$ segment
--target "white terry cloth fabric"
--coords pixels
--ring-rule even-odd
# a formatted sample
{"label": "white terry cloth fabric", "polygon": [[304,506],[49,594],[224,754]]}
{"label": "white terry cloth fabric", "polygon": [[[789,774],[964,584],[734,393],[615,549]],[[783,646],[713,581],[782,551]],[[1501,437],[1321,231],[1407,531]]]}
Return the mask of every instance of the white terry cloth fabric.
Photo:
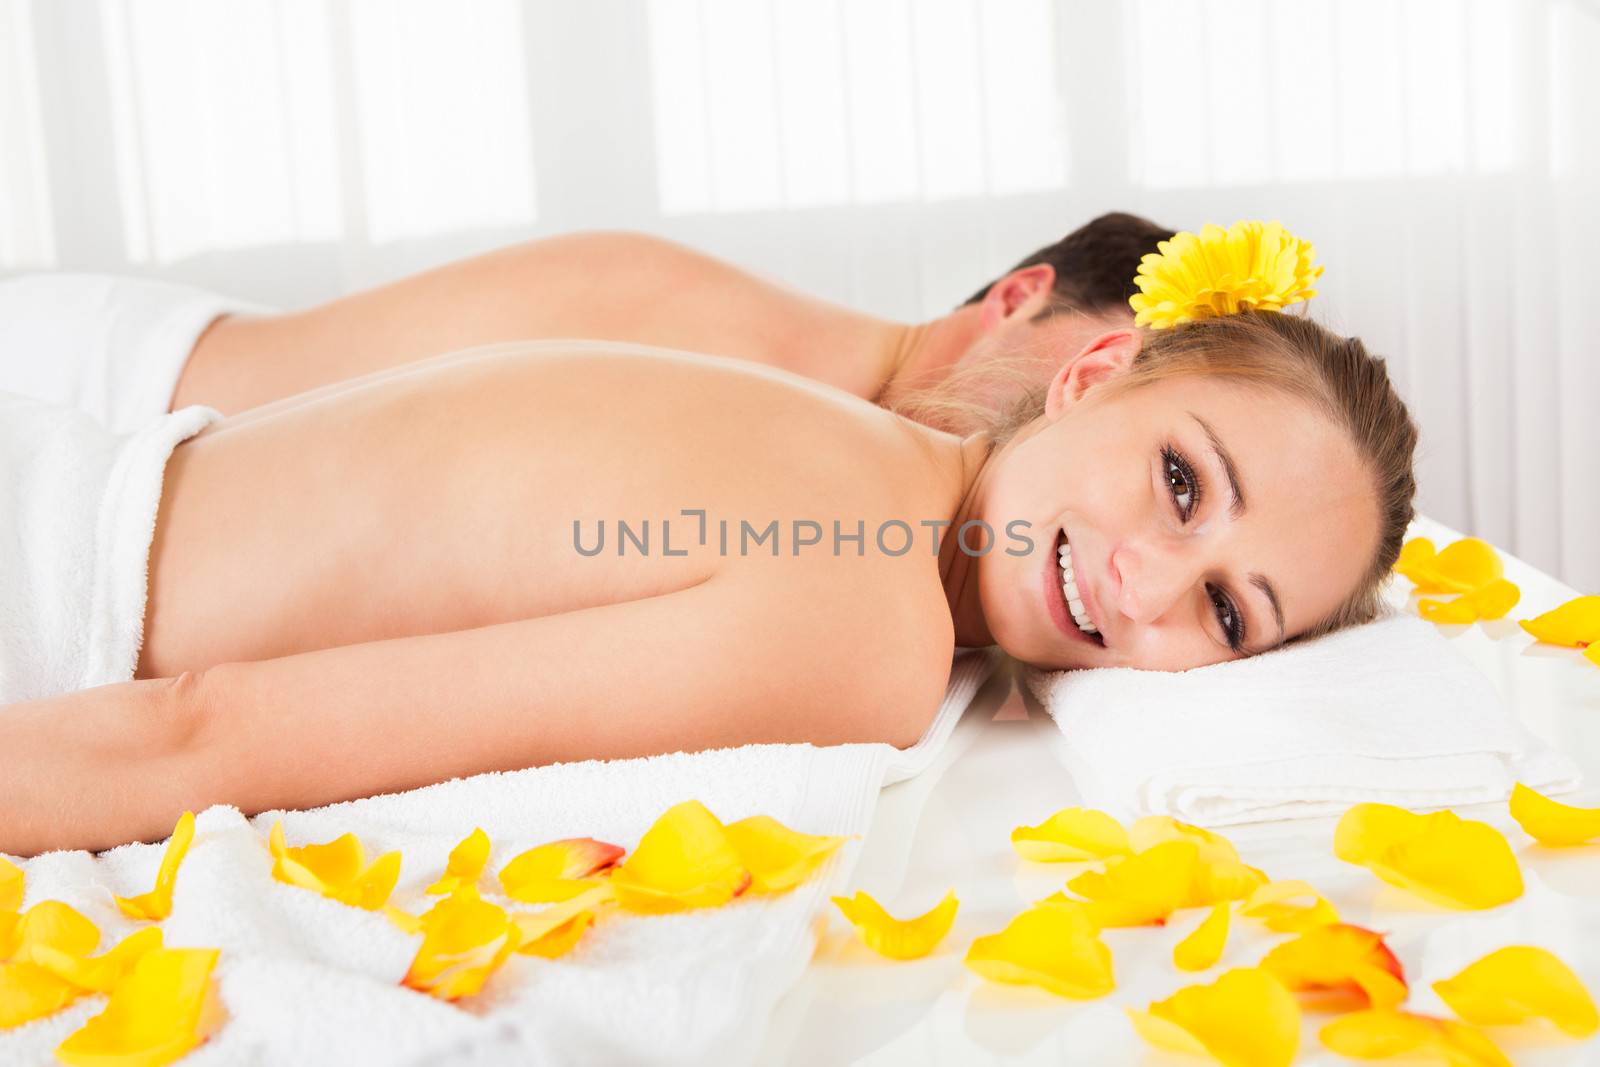
{"label": "white terry cloth fabric", "polygon": [[0,281],[0,390],[80,409],[118,433],[133,432],[168,411],[179,376],[199,336],[220,315],[236,312],[264,312],[272,309],[194,287],[144,278],[78,273],[40,273]]}
{"label": "white terry cloth fabric", "polygon": [[[267,812],[246,820],[235,807],[215,806],[198,815],[194,843],[177,876],[172,915],[162,923],[166,945],[221,948],[215,973],[228,1019],[209,1041],[184,1059],[191,1066],[463,1064],[740,1064],[754,1059],[776,1002],[802,974],[815,947],[818,918],[851,876],[862,842],[851,839],[820,873],[785,896],[741,898],[723,907],[665,916],[610,915],[560,960],[514,955],[477,996],[450,1005],[399,985],[421,939],[402,933],[385,918],[271,879],[266,835],[281,816],[290,845],[324,841],[354,831],[372,856],[402,849],[402,871],[392,903],[416,913],[432,903],[422,892],[442,871],[451,847],[478,826],[494,845],[480,888],[485,898],[506,905],[494,876],[514,854],[556,838],[590,836],[632,849],[655,817],[677,802],[698,798],[724,821],[766,813],[801,831],[862,836],[870,826],[880,785],[926,768],[995,662],[984,652],[957,657],[942,707],[920,743],[904,752],[887,745],[760,745],[614,761],[587,761],[458,779],[425,788],[298,812]],[[48,853],[25,861],[25,907],[44,899],[64,900],[100,926],[104,949],[138,927],[117,911],[111,896],[145,891],[153,884],[162,846],[136,843],[95,855],[81,851]],[[0,1065],[48,1063],[55,1045],[105,1005],[98,995],[14,1030],[0,1030]]]}
{"label": "white terry cloth fabric", "polygon": [[167,461],[174,447],[219,417],[211,407],[194,406],[156,417],[135,433],[116,435],[81,411],[0,391],[0,705],[132,678],[143,636],[148,561]]}
{"label": "white terry cloth fabric", "polygon": [[1486,678],[1428,623],[1414,616],[1393,616],[1255,657],[1176,673],[1114,668],[1030,674],[1029,685],[1059,726],[1059,750],[1087,805],[1125,816],[1163,814],[1206,826],[1336,814],[1355,802],[1380,801],[1415,809],[1504,800],[1517,780],[1547,792],[1576,789],[1580,774],[1571,762],[1525,731]]}

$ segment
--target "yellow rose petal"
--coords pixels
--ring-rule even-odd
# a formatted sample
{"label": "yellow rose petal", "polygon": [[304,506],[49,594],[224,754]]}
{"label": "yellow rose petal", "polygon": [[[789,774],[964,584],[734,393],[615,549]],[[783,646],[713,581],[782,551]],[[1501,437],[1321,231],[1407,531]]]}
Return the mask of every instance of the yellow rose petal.
{"label": "yellow rose petal", "polygon": [[115,896],[115,902],[123,914],[131,918],[158,921],[167,918],[171,913],[173,889],[179,867],[193,841],[195,817],[192,811],[185,811],[179,818],[166,845],[153,888],[148,892],[131,897]]}
{"label": "yellow rose petal", "polygon": [[1567,846],[1585,843],[1600,836],[1600,808],[1583,808],[1566,805],[1550,799],[1521,783],[1517,783],[1512,792],[1509,803],[1510,814],[1526,832],[1540,843],[1549,846]]}
{"label": "yellow rose petal", "polygon": [[1350,924],[1334,924],[1311,927],[1292,940],[1276,945],[1259,964],[1292,991],[1321,994],[1321,1006],[1347,1009],[1352,1006],[1386,1008],[1397,1006],[1409,995],[1402,966],[1378,933]]}
{"label": "yellow rose petal", "polygon": [[1583,658],[1595,666],[1600,667],[1600,641],[1589,645],[1583,650]]}
{"label": "yellow rose petal", "polygon": [[53,1014],[87,992],[65,980],[41,965],[30,962],[0,962],[0,1029],[11,1028]]}
{"label": "yellow rose petal", "polygon": [[1210,913],[1200,925],[1175,946],[1173,956],[1174,965],[1185,971],[1200,971],[1208,969],[1218,962],[1226,945],[1230,924],[1230,904],[1226,901],[1215,903]]}
{"label": "yellow rose petal", "polygon": [[1272,976],[1257,968],[1230,969],[1211,984],[1188,986],[1165,1000],[1152,1003],[1146,1012],[1126,1009],[1139,1035],[1156,1046],[1181,1051],[1202,1051],[1228,1067],[1285,1067],[1292,1063],[1299,1043],[1300,1010],[1292,995]]}
{"label": "yellow rose petal", "polygon": [[422,917],[386,903],[380,910],[398,929],[407,934],[417,934],[423,931]]}
{"label": "yellow rose petal", "polygon": [[57,977],[86,992],[109,993],[125,977],[144,954],[163,947],[164,937],[159,926],[146,926],[129,935],[107,952],[97,957],[90,957],[68,953],[48,944],[35,946],[31,952],[35,961]]}
{"label": "yellow rose petal", "polygon": [[1197,872],[1200,866],[1200,843],[1184,838],[1164,842],[1113,863],[1103,872],[1087,871],[1068,881],[1067,888],[1087,899],[1089,917],[1102,928],[1164,923],[1174,911],[1190,905]]}
{"label": "yellow rose petal", "polygon": [[533,913],[521,912],[512,914],[511,919],[516,931],[516,953],[554,959],[565,954],[573,948],[586,930],[596,922],[598,907],[613,900],[609,885],[602,880],[599,885],[585,894]]}
{"label": "yellow rose petal", "polygon": [[1411,573],[1419,568],[1430,565],[1437,555],[1436,549],[1431,539],[1424,537],[1416,537],[1404,542],[1393,569],[1416,582]]}
{"label": "yellow rose petal", "polygon": [[1520,600],[1520,589],[1513,583],[1502,578],[1462,595],[1461,599],[1466,601],[1479,617],[1488,620],[1497,620],[1504,617]]}
{"label": "yellow rose petal", "polygon": [[1449,1067],[1512,1067],[1511,1061],[1483,1034],[1470,1026],[1450,1020],[1394,1010],[1369,1009],[1345,1015],[1325,1025],[1318,1034],[1323,1044],[1340,1055],[1361,1059],[1379,1059],[1420,1054],[1431,1054]]}
{"label": "yellow rose petal", "polygon": [[951,928],[959,905],[953,892],[948,893],[935,907],[920,916],[903,920],[894,918],[869,894],[858,890],[853,898],[833,897],[833,901],[869,948],[889,958],[907,960],[926,956],[939,944]]}
{"label": "yellow rose petal", "polygon": [[94,951],[100,940],[100,930],[88,919],[65,902],[54,900],[45,900],[39,902],[20,915],[12,930],[9,957],[16,961],[33,962],[35,947],[47,945],[69,955],[85,956]]}
{"label": "yellow rose petal", "polygon": [[491,849],[491,843],[487,834],[480,828],[476,828],[454,847],[448,857],[445,871],[440,878],[423,891],[429,895],[443,895],[452,892],[459,886],[465,884],[475,886],[487,862]]}
{"label": "yellow rose petal", "polygon": [[620,904],[627,910],[648,914],[722,905],[747,889],[752,879],[722,824],[696,799],[673,806],[646,831],[633,853],[613,871],[610,881]]}
{"label": "yellow rose petal", "polygon": [[1128,839],[1133,852],[1146,851],[1161,843],[1179,840],[1192,841],[1199,846],[1198,859],[1204,863],[1214,863],[1227,861],[1238,862],[1240,858],[1233,844],[1224,836],[1197,826],[1179,821],[1169,816],[1144,816],[1136,821],[1128,828]]}
{"label": "yellow rose petal", "polygon": [[1578,597],[1532,619],[1518,622],[1523,629],[1541,642],[1569,647],[1580,647],[1600,642],[1600,595],[1587,595]]}
{"label": "yellow rose petal", "polygon": [[287,846],[281,820],[274,824],[269,836],[269,847],[274,858],[272,875],[275,879],[316,892],[323,896],[366,910],[380,910],[388,900],[400,874],[401,852],[393,851],[382,855],[370,865],[366,864],[361,843],[354,834],[347,833],[331,842],[294,847]]}
{"label": "yellow rose petal", "polygon": [[20,911],[24,892],[24,870],[4,857],[0,855],[0,913]]}
{"label": "yellow rose petal", "polygon": [[1439,624],[1468,624],[1477,620],[1479,615],[1472,602],[1464,595],[1449,601],[1426,599],[1419,600],[1417,606],[1419,615],[1425,620]]}
{"label": "yellow rose petal", "polygon": [[511,860],[500,872],[498,877],[503,890],[512,899],[530,903],[544,903],[564,901],[594,888],[600,881],[589,876],[613,866],[624,854],[624,848],[590,838],[571,838],[551,842],[526,850]]}
{"label": "yellow rose petal", "polygon": [[1131,851],[1127,832],[1118,821],[1101,811],[1079,807],[1069,807],[1057,811],[1037,826],[1020,826],[1013,829],[1010,839],[1015,851],[1025,859],[1036,862],[1072,862],[1125,854]]}
{"label": "yellow rose petal", "polygon": [[219,949],[161,948],[142,954],[126,978],[115,987],[104,1010],[66,1038],[56,1049],[57,1059],[71,1067],[155,1067],[172,1062],[204,1042],[223,1018],[212,975]]}
{"label": "yellow rose petal", "polygon": [[725,829],[742,863],[750,872],[752,878],[751,889],[758,892],[775,893],[791,889],[805,880],[843,844],[846,838],[842,836],[814,835],[794,831],[768,816],[758,814],[727,825]]}
{"label": "yellow rose petal", "polygon": [[1338,922],[1339,916],[1331,903],[1306,882],[1298,880],[1279,880],[1260,886],[1245,901],[1241,908],[1241,914],[1261,920],[1269,929],[1279,932],[1299,932],[1315,927]]}
{"label": "yellow rose petal", "polygon": [[1577,975],[1559,959],[1546,950],[1531,946],[1507,946],[1482,958],[1452,977],[1432,984],[1435,991],[1465,1021],[1481,1025],[1516,1024],[1532,1018],[1548,1019],[1572,1037],[1584,1039],[1600,1031],[1600,1018],[1593,999]]}
{"label": "yellow rose petal", "polygon": [[1582,648],[1600,641],[1600,595],[1579,596],[1533,618],[1519,621],[1519,626],[1539,641],[1560,646]]}
{"label": "yellow rose petal", "polygon": [[1047,904],[1032,907],[1019,914],[999,933],[975,938],[964,959],[965,966],[984,977],[1001,983],[1033,985],[1063,997],[1082,999],[1099,997],[1114,989],[1111,952],[1100,938],[1098,929],[1078,905]]}
{"label": "yellow rose petal", "polygon": [[450,1002],[479,992],[483,985],[517,947],[518,931],[505,910],[481,899],[473,886],[463,884],[421,916],[423,939],[401,984]]}
{"label": "yellow rose petal", "polygon": [[1492,545],[1480,539],[1471,537],[1461,539],[1447,546],[1430,560],[1418,563],[1403,572],[1416,583],[1418,591],[1425,593],[1467,593],[1487,585],[1503,577],[1503,564]]}
{"label": "yellow rose petal", "polygon": [[1478,909],[1493,907],[1521,896],[1524,887],[1518,863],[1503,835],[1487,824],[1462,818],[1446,810],[1419,816],[1387,805],[1363,804],[1347,811],[1335,833],[1335,852],[1340,858],[1366,867],[1385,882],[1409,890],[1434,903],[1453,908]]}

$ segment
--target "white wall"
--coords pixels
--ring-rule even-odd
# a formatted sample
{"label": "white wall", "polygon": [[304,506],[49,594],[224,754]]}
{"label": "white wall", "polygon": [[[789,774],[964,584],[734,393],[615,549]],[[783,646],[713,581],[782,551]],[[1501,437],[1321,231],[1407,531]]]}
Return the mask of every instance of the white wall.
{"label": "white wall", "polygon": [[1147,0],[1117,4],[1088,0],[592,0],[0,0],[0,273],[42,268],[126,271],[186,280],[284,306],[304,304],[511,240],[583,227],[636,227],[678,238],[825,295],[899,318],[939,313],[1024,254],[1105,209],[1134,209],[1181,229],[1244,217],[1278,218],[1316,243],[1327,270],[1315,314],[1387,355],[1423,427],[1422,509],[1488,538],[1588,591],[1600,590],[1600,356],[1589,306],[1600,289],[1600,78],[1600,4],[1590,0]]}

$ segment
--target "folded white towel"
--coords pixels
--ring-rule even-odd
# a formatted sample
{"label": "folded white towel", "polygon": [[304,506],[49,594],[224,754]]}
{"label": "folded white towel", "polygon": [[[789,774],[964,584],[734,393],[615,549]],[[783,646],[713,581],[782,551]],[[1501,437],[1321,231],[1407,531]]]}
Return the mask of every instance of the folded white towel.
{"label": "folded white towel", "polygon": [[1515,781],[1555,792],[1576,788],[1579,774],[1571,762],[1528,733],[1501,701],[1489,680],[1427,623],[1413,616],[1398,615],[1251,658],[1180,672],[1096,669],[1029,675],[1029,684],[1059,726],[1061,755],[1087,804],[1123,815],[1165,814],[1207,826],[1337,813],[1356,801],[1381,801],[1417,809],[1505,799]]}
{"label": "folded white towel", "polygon": [[[420,938],[403,934],[386,919],[273,880],[265,837],[280,816],[292,846],[355,831],[372,854],[400,848],[404,861],[393,903],[417,913],[434,900],[421,892],[441,873],[450,849],[476,826],[494,843],[482,895],[505,905],[493,874],[523,849],[566,836],[591,836],[632,849],[655,817],[682,799],[698,798],[724,821],[766,813],[801,831],[863,835],[871,821],[881,783],[925,768],[978,688],[992,661],[982,653],[957,658],[943,705],[921,744],[903,752],[886,745],[762,745],[616,761],[589,761],[457,779],[430,787],[299,812],[267,812],[247,821],[235,807],[216,806],[198,815],[194,844],[177,877],[172,915],[162,923],[167,945],[221,947],[216,974],[228,1021],[185,1064],[588,1064],[737,1064],[754,1058],[777,999],[799,978],[815,947],[816,919],[853,870],[862,842],[852,839],[822,872],[787,895],[740,899],[720,908],[663,916],[612,915],[561,960],[513,956],[476,997],[450,1005],[400,986]],[[162,848],[141,843],[96,856],[81,851],[48,853],[25,861],[25,907],[44,899],[65,900],[100,926],[106,947],[138,927],[119,914],[111,897],[145,891],[153,883]],[[98,995],[16,1030],[0,1030],[0,1065],[49,1063],[53,1047],[105,1003]]]}
{"label": "folded white towel", "polygon": [[143,429],[128,435],[116,435],[81,411],[0,392],[0,705],[130,679],[136,667],[143,627],[148,560],[166,463],[174,446],[219,417],[211,408],[195,406],[150,420]]}
{"label": "folded white towel", "polygon": [[133,432],[168,411],[179,378],[198,338],[217,317],[232,312],[266,312],[272,309],[191,286],[139,277],[64,272],[29,274],[0,282],[0,390],[80,409],[117,433]]}

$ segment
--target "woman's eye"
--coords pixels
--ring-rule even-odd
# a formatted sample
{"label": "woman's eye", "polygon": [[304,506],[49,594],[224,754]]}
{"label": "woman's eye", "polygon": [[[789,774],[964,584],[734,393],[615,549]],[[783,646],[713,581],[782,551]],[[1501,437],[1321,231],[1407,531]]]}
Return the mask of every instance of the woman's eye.
{"label": "woman's eye", "polygon": [[1179,511],[1180,517],[1186,521],[1193,513],[1198,501],[1199,488],[1192,470],[1182,456],[1167,448],[1164,452],[1165,473],[1168,488]]}
{"label": "woman's eye", "polygon": [[1243,646],[1243,625],[1236,609],[1225,593],[1213,586],[1207,586],[1219,624],[1231,649],[1237,652]]}

